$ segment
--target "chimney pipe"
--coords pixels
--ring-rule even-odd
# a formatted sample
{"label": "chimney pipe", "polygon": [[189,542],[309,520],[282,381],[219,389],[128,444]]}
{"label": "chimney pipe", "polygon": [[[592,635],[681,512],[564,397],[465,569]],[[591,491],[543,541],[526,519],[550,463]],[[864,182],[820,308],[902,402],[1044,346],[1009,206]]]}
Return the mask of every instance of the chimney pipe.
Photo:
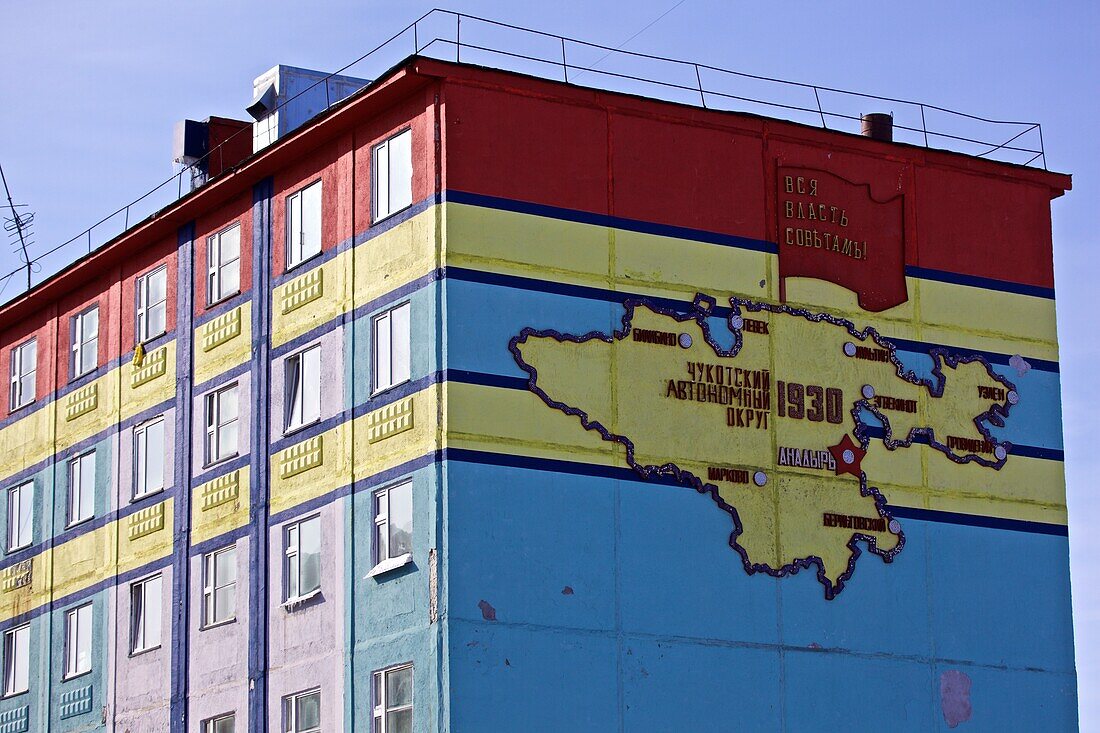
{"label": "chimney pipe", "polygon": [[870,113],[866,114],[861,114],[861,135],[877,140],[891,142],[892,136],[893,121],[892,114],[884,113]]}

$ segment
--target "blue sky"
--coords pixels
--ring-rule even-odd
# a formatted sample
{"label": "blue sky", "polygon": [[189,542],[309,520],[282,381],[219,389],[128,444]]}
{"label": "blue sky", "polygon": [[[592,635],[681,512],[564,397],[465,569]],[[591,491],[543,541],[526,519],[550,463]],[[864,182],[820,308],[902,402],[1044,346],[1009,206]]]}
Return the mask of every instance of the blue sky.
{"label": "blue sky", "polygon": [[[1089,442],[1100,430],[1093,403],[1100,401],[1100,382],[1091,378],[1090,363],[1100,363],[1100,345],[1093,319],[1100,258],[1087,248],[1096,246],[1100,161],[1100,101],[1099,4],[1091,2],[911,3],[833,2],[742,3],[725,0],[686,0],[630,41],[626,49],[689,59],[759,74],[924,101],[985,116],[1042,122],[1049,168],[1074,174],[1074,191],[1053,202],[1054,235],[1077,654],[1082,730],[1100,730],[1100,684],[1100,569],[1092,559],[1100,555],[1100,505],[1091,478],[1100,475],[1100,453]],[[172,126],[177,120],[218,115],[242,118],[254,77],[277,62],[328,71],[343,66],[431,7],[423,2],[239,2],[137,3],[48,1],[6,4],[0,50],[0,161],[16,199],[35,210],[35,250],[41,251],[63,242],[174,173],[171,161]],[[617,47],[674,5],[677,1],[527,3],[455,0],[455,9]],[[19,264],[5,242],[0,244],[0,275]]]}

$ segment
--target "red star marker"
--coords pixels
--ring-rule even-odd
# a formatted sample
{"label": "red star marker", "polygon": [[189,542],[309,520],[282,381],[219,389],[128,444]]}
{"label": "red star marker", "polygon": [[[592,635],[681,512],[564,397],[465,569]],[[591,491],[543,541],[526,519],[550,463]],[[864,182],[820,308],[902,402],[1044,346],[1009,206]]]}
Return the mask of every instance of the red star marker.
{"label": "red star marker", "polygon": [[858,478],[862,475],[860,465],[862,458],[866,455],[866,451],[858,446],[852,439],[849,434],[845,434],[838,444],[828,448],[836,463],[835,474],[850,473]]}

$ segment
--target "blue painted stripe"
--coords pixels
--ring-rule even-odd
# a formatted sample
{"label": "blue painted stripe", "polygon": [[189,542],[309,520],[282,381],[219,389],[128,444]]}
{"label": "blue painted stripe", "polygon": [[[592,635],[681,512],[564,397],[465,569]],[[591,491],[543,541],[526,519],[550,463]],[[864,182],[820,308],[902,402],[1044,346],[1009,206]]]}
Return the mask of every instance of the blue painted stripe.
{"label": "blue painted stripe", "polygon": [[1054,300],[1056,290],[1052,287],[1045,287],[1007,281],[991,278],[907,265],[905,269],[906,275],[911,277],[947,283],[1048,299]]}
{"label": "blue painted stripe", "polygon": [[[564,283],[466,268],[449,266],[446,270],[446,278],[455,280],[600,301],[620,304],[629,299],[644,298],[662,307],[688,313],[692,306],[691,301],[645,295],[639,293]],[[884,338],[895,344],[899,349],[921,353],[926,353],[935,348],[962,355],[971,354],[981,355],[994,364],[1009,365],[1010,355],[964,347],[896,338],[884,334]],[[1026,357],[1032,368],[1058,372],[1058,362]],[[714,306],[713,316],[725,318],[730,314],[730,308],[725,306]]]}
{"label": "blue painted stripe", "polygon": [[174,733],[188,733],[190,567],[188,552],[191,523],[190,476],[192,462],[191,435],[192,413],[191,409],[193,372],[192,349],[194,286],[193,268],[195,224],[192,220],[177,231],[177,330],[187,336],[177,341],[176,368],[176,404],[185,408],[177,410],[175,422],[174,485],[189,489],[176,493],[173,502],[171,646],[171,663],[170,730]]}
{"label": "blue painted stripe", "polygon": [[[659,480],[646,480],[630,468],[611,467],[570,461],[447,447],[444,452],[444,459],[486,465],[543,471],[560,474],[591,476],[652,485],[656,484],[688,488],[671,477],[663,477]],[[1068,536],[1068,527],[1064,525],[908,507],[890,504],[889,509],[895,517],[916,519],[926,521],[1059,536]]]}
{"label": "blue painted stripe", "polygon": [[194,317],[192,327],[196,329],[240,306],[247,302],[251,302],[253,291],[248,290],[231,297],[214,305],[200,315]]}
{"label": "blue painted stripe", "polygon": [[267,671],[268,667],[268,574],[269,478],[268,463],[269,419],[270,334],[272,207],[273,179],[267,177],[253,188],[252,226],[253,289],[266,296],[254,301],[252,309],[251,390],[254,405],[249,426],[250,436],[250,465],[257,467],[250,477],[248,598],[249,610],[248,651],[248,729],[254,733],[266,733],[268,709]]}

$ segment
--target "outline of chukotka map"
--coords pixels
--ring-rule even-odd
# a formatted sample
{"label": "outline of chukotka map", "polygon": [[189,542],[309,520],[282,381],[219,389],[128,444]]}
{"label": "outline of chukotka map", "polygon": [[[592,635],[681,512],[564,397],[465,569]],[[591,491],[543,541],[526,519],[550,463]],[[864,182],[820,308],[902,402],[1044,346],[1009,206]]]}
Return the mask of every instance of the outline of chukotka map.
{"label": "outline of chukotka map", "polygon": [[931,447],[932,458],[1001,470],[1013,445],[995,438],[989,427],[1002,427],[1018,397],[1014,383],[995,373],[985,357],[933,347],[931,377],[920,377],[897,358],[897,346],[871,326],[859,329],[851,321],[822,312],[734,297],[724,322],[733,344],[725,349],[713,333],[711,320],[718,317],[715,298],[698,293],[689,311],[667,308],[647,298],[625,300],[621,328],[610,333],[593,331],[580,335],[524,327],[508,344],[517,365],[529,375],[528,388],[550,407],[579,419],[581,427],[625,448],[625,460],[644,480],[671,480],[710,496],[734,521],[728,544],[740,555],[746,572],[782,577],[813,568],[830,601],[853,575],[862,546],[888,564],[904,548],[905,534],[883,495],[861,466],[871,453],[879,470],[917,442]]}

